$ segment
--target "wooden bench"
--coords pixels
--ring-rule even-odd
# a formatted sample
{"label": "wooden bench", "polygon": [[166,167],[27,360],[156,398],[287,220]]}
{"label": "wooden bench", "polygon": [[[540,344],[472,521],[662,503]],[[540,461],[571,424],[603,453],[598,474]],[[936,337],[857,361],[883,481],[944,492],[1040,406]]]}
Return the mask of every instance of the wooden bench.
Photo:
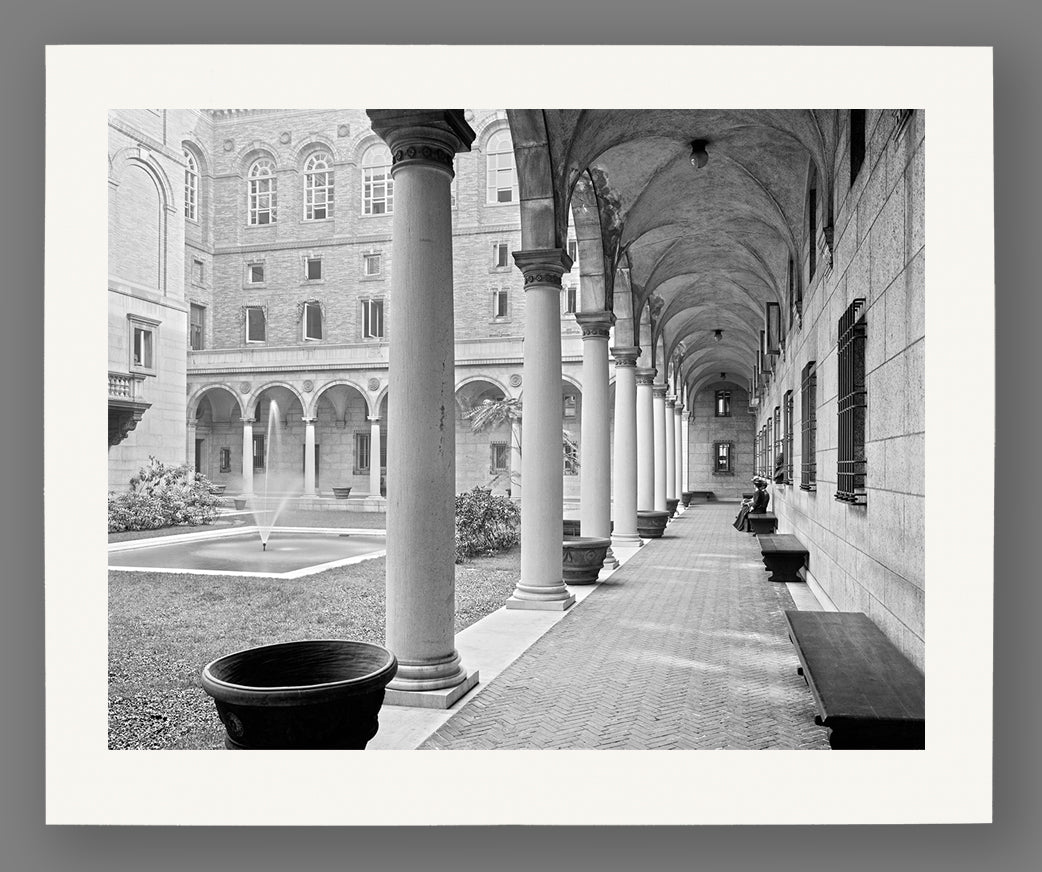
{"label": "wooden bench", "polygon": [[692,501],[696,500],[705,501],[712,501],[715,497],[714,491],[709,490],[695,490],[690,492]]}
{"label": "wooden bench", "polygon": [[785,615],[791,639],[801,664],[799,671],[809,686],[820,714],[814,722],[830,729],[829,740],[832,749],[925,749],[925,684],[923,674],[908,660],[863,612],[819,612],[786,610]]}
{"label": "wooden bench", "polygon": [[775,514],[770,512],[758,513],[754,513],[750,512],[746,517],[749,525],[749,532],[757,535],[774,534],[777,528],[777,519]]}
{"label": "wooden bench", "polygon": [[796,573],[806,564],[809,557],[809,551],[794,534],[762,534],[758,539],[765,568],[772,573],[767,580],[774,582],[797,582],[801,580]]}

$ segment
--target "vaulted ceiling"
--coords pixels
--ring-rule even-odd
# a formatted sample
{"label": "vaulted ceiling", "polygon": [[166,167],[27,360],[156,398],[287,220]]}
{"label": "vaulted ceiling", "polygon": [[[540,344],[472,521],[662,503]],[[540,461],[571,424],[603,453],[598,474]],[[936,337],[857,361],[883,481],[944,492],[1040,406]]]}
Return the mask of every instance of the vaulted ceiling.
{"label": "vaulted ceiling", "polygon": [[[724,371],[740,385],[752,376],[767,301],[787,305],[789,260],[793,259],[798,282],[804,247],[809,178],[815,173],[828,204],[840,126],[838,110],[509,110],[521,194],[523,246],[529,248],[565,247],[569,213],[573,213],[579,238],[581,270],[595,274],[607,308],[613,309],[619,319],[617,341],[640,343],[639,321],[650,317],[656,366],[681,359],[680,376],[691,388]],[[692,141],[704,139],[708,161],[702,168],[692,164]]]}

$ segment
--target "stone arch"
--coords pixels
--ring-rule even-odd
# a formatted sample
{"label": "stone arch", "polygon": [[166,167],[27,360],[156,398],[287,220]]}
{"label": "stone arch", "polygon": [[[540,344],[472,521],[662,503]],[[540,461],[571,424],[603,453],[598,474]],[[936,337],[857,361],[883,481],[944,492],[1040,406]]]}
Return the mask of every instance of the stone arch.
{"label": "stone arch", "polygon": [[277,387],[286,388],[300,404],[302,411],[307,407],[304,399],[299,390],[289,382],[284,380],[272,380],[251,391],[245,402],[245,415],[251,419],[255,417],[257,404],[262,394],[272,388]]}
{"label": "stone arch", "polygon": [[247,177],[250,168],[255,161],[261,158],[269,158],[274,162],[276,172],[283,169],[278,150],[268,143],[260,140],[255,140],[239,150],[236,159],[236,164],[239,173],[243,178]]}
{"label": "stone arch", "polygon": [[522,250],[538,250],[564,248],[567,237],[567,195],[562,186],[555,185],[552,169],[554,165],[545,116],[542,110],[506,110],[513,143],[521,209]]}
{"label": "stone arch", "polygon": [[337,145],[332,138],[324,134],[318,133],[310,133],[294,151],[293,162],[298,172],[302,173],[307,159],[314,151],[328,151],[334,163],[338,164],[343,162],[343,158]]}
{"label": "stone arch", "polygon": [[168,209],[173,209],[174,196],[172,187],[167,174],[148,149],[136,146],[131,146],[120,149],[113,153],[109,160],[109,183],[118,186],[129,166],[136,165],[145,170],[153,179],[159,191],[163,206]]}
{"label": "stone arch", "polygon": [[497,377],[480,374],[475,374],[464,377],[457,382],[454,388],[454,392],[458,393],[460,389],[474,382],[483,382],[488,383],[500,390],[504,397],[508,398],[512,396],[512,391],[502,382]]}
{"label": "stone arch", "polygon": [[316,417],[319,403],[324,394],[333,388],[340,386],[354,389],[365,404],[368,411],[369,407],[368,395],[364,387],[347,378],[338,378],[325,382],[320,386],[316,386],[308,403],[305,407],[305,417]]}
{"label": "stone arch", "polygon": [[186,406],[186,415],[189,422],[194,421],[197,415],[199,405],[206,395],[212,391],[219,390],[227,393],[238,407],[241,419],[244,406],[244,402],[237,391],[229,384],[225,382],[218,382],[205,385],[198,388],[189,395]]}

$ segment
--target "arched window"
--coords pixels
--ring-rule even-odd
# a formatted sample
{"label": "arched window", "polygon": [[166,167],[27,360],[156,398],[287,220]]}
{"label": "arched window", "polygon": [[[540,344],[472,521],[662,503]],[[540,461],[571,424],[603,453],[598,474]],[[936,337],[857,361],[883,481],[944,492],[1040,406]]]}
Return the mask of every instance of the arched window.
{"label": "arched window", "polygon": [[489,139],[487,147],[487,203],[503,203],[516,202],[518,198],[514,156],[511,138],[508,130],[500,130]]}
{"label": "arched window", "polygon": [[187,219],[194,221],[198,220],[198,203],[199,175],[198,164],[193,154],[187,149],[183,149],[183,154],[186,162],[185,167],[184,214]]}
{"label": "arched window", "polygon": [[253,163],[248,174],[249,225],[264,225],[276,223],[277,217],[277,182],[274,164],[270,158],[261,158]]}
{"label": "arched window", "polygon": [[309,155],[304,168],[304,186],[305,220],[319,220],[332,217],[334,197],[334,176],[332,156],[322,150]]}
{"label": "arched window", "polygon": [[363,174],[363,214],[368,215],[391,214],[393,210],[393,181],[391,177],[391,156],[389,148],[381,143],[370,147],[365,153],[362,160]]}

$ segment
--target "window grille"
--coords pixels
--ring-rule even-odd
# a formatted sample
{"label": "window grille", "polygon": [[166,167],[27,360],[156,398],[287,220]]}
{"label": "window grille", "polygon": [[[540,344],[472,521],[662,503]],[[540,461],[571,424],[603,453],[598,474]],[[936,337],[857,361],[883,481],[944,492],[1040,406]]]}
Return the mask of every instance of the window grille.
{"label": "window grille", "polygon": [[368,149],[363,157],[363,212],[367,215],[389,214],[393,213],[393,191],[394,183],[391,174],[391,155],[388,147],[381,145],[374,145]]}
{"label": "window grille", "polygon": [[793,391],[789,390],[785,393],[784,404],[784,442],[783,446],[784,458],[784,484],[792,484],[793,478],[793,403]]}
{"label": "window grille", "polygon": [[305,165],[304,177],[305,183],[305,220],[321,220],[331,217],[334,200],[334,177],[332,157],[324,152],[316,152],[309,157]]}
{"label": "window grille", "polygon": [[515,202],[517,198],[517,183],[512,142],[508,130],[496,132],[490,139],[487,146],[487,203],[502,203]]}
{"label": "window grille", "polygon": [[185,192],[184,213],[186,218],[193,221],[197,220],[197,214],[199,179],[198,165],[194,156],[190,151],[184,148],[183,153],[186,162],[185,171]]}
{"label": "window grille", "polygon": [[867,402],[865,375],[865,357],[866,323],[862,310],[866,302],[862,297],[854,300],[839,320],[838,359],[838,455],[836,500],[863,505],[866,501],[865,415]]}
{"label": "window grille", "polygon": [[816,490],[816,394],[817,374],[815,368],[816,361],[811,360],[804,366],[801,376],[801,411],[802,425],[801,490]]}
{"label": "window grille", "polygon": [[248,190],[249,194],[249,225],[264,225],[276,223],[277,217],[277,180],[274,173],[274,164],[270,159],[262,158],[254,163],[249,172]]}

